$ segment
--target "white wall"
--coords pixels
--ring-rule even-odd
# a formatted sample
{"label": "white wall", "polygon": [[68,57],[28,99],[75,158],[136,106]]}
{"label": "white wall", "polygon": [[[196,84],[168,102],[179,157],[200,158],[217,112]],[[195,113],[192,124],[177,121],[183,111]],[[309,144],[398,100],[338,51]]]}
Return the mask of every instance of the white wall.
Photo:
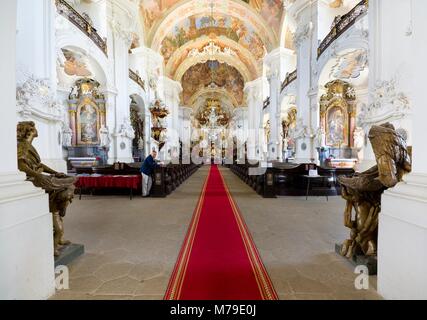
{"label": "white wall", "polygon": [[0,149],[4,150],[0,167],[0,299],[46,299],[55,292],[54,281],[53,234],[52,217],[48,210],[48,198],[44,191],[33,187],[32,183],[25,181],[25,174],[17,172],[16,143],[16,92],[15,81],[17,0],[10,0],[3,3],[0,12],[0,39],[8,44],[0,50],[0,69],[2,73],[0,80],[0,93],[2,97],[0,124]]}
{"label": "white wall", "polygon": [[[56,56],[55,33],[55,6],[53,1],[49,0],[34,1],[30,0],[18,0],[17,29],[17,85],[21,86],[25,83],[31,82],[37,89],[33,91],[26,90],[26,94],[32,98],[28,102],[21,103],[22,107],[18,109],[18,121],[29,120],[35,121],[38,131],[39,129],[41,139],[36,139],[34,143],[39,152],[41,157],[46,164],[59,171],[66,172],[66,165],[62,157],[61,130],[64,111],[61,106],[53,107],[49,105],[56,103]],[[32,81],[32,79],[43,82],[43,84]],[[48,90],[48,98],[45,92],[40,90]]]}
{"label": "white wall", "polygon": [[427,127],[425,123],[427,112],[425,107],[424,76],[427,72],[427,37],[425,31],[427,27],[427,2],[423,0],[404,1],[394,0],[379,0],[369,7],[378,26],[374,33],[378,42],[377,50],[376,73],[385,79],[398,75],[399,89],[408,96],[412,108],[413,144],[413,164],[412,173],[404,177],[404,182],[392,189],[385,192],[382,201],[382,210],[379,223],[378,263],[378,291],[387,299],[427,299],[427,194],[427,149],[425,141],[427,134]]}

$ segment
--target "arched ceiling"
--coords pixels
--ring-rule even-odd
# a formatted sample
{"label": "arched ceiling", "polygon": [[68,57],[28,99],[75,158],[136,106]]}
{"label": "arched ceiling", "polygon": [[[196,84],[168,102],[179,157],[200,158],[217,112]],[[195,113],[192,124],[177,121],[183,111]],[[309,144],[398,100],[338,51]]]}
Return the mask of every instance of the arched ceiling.
{"label": "arched ceiling", "polygon": [[254,58],[247,49],[240,46],[235,42],[223,36],[213,39],[203,35],[201,38],[190,42],[173,52],[172,56],[168,59],[165,69],[165,74],[176,81],[180,81],[184,73],[192,66],[198,63],[214,60],[227,63],[235,67],[240,72],[243,77],[245,82],[255,79],[262,70],[262,66]]}
{"label": "arched ceiling", "polygon": [[[181,83],[183,88],[182,103],[187,105],[195,93],[207,87],[211,82],[210,78],[213,71],[206,66],[212,61],[219,62],[219,70],[222,75],[214,81],[219,87],[223,87],[232,98],[234,106],[243,104],[243,89],[245,82],[253,80],[262,75],[262,64],[264,56],[280,44],[279,38],[283,21],[284,12],[282,0],[140,0],[140,13],[145,29],[145,45],[164,56],[165,75]],[[196,80],[194,74],[198,74],[201,78]]]}
{"label": "arched ceiling", "polygon": [[244,101],[244,81],[243,77],[237,69],[225,63],[221,63],[217,61],[209,61],[204,63],[198,63],[187,70],[182,77],[181,82],[183,90],[182,95],[182,102],[186,105],[191,105],[195,100],[195,96],[199,96],[203,93],[209,94],[220,91],[229,95],[234,102],[234,106],[242,105]]}

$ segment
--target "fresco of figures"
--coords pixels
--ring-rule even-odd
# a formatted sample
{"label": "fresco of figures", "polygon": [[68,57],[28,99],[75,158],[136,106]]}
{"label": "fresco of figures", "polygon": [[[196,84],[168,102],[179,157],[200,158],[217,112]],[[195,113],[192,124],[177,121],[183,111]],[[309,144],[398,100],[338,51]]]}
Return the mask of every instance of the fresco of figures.
{"label": "fresco of figures", "polygon": [[210,85],[212,81],[219,87],[224,88],[235,98],[238,104],[243,104],[243,97],[244,81],[242,76],[237,69],[225,63],[220,63],[217,61],[207,61],[209,62],[196,64],[186,71],[182,78],[183,96],[183,100],[184,104],[188,104],[190,99],[195,92]]}
{"label": "fresco of figures", "polygon": [[192,16],[175,26],[171,36],[164,38],[162,42],[161,52],[164,57],[166,64],[174,52],[189,41],[196,39],[204,35],[208,36],[213,33],[225,36],[236,42],[253,53],[258,60],[263,58],[266,52],[265,47],[261,39],[250,25],[230,16],[215,15],[214,17],[206,16],[200,15],[202,16]]}
{"label": "fresco of figures", "polygon": [[63,68],[66,75],[71,76],[87,77],[92,75],[92,73],[89,69],[85,60],[85,57],[81,54],[62,48],[62,52],[65,59],[65,61],[59,66]]}
{"label": "fresco of figures", "polygon": [[246,0],[245,2],[249,3],[264,19],[268,25],[272,27],[275,31],[279,30],[282,17],[283,13],[283,9],[282,0]]}
{"label": "fresco of figures", "polygon": [[[277,34],[278,34],[283,13],[283,9],[282,0],[242,0],[249,4],[257,12],[258,12],[268,25],[272,27]],[[147,32],[152,28],[157,21],[164,17],[165,12],[181,0],[142,0],[140,4],[140,13],[144,21]]]}
{"label": "fresco of figures", "polygon": [[142,0],[140,4],[140,11],[144,21],[147,31],[154,25],[156,21],[162,17],[164,12],[178,2],[180,0]]}

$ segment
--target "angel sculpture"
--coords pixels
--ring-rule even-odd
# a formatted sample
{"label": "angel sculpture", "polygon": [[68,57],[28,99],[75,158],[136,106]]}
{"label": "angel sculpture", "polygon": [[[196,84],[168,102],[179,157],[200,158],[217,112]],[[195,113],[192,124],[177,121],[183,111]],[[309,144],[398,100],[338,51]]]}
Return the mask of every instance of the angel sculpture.
{"label": "angel sculpture", "polygon": [[[369,138],[377,161],[377,165],[370,169],[360,174],[356,174],[352,177],[339,177],[338,180],[342,187],[342,197],[347,201],[344,213],[344,222],[345,226],[351,229],[350,235],[350,239],[345,240],[341,249],[341,255],[351,259],[354,255],[376,256],[377,252],[378,221],[381,208],[381,195],[386,189],[394,187],[397,183],[401,182],[404,175],[411,171],[411,161],[405,141],[401,135],[397,132],[392,124],[388,123],[379,126],[373,126],[369,133]],[[354,220],[352,217],[352,212],[354,208],[355,214]]]}
{"label": "angel sculpture", "polygon": [[28,180],[32,182],[34,186],[44,189],[49,195],[49,209],[53,216],[54,246],[54,255],[59,257],[61,246],[70,244],[70,241],[64,239],[64,232],[63,219],[65,216],[67,208],[73,200],[75,187],[74,184],[76,178],[56,171],[43,164],[38,153],[32,144],[34,138],[38,137],[38,133],[33,121],[18,122],[17,131],[18,147],[17,145],[18,165],[19,170],[25,172]]}

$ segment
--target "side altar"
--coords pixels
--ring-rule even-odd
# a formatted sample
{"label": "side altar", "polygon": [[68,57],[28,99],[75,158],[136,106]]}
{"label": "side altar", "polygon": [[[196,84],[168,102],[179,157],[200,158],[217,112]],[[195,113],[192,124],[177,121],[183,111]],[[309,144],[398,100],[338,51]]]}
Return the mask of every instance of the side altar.
{"label": "side altar", "polygon": [[85,78],[77,80],[69,95],[68,101],[69,121],[69,127],[64,128],[63,137],[63,146],[67,151],[67,164],[68,170],[74,170],[75,168],[88,167],[106,164],[108,159],[108,151],[110,140],[109,131],[106,125],[106,100],[104,95],[99,92],[99,83],[93,79]]}

